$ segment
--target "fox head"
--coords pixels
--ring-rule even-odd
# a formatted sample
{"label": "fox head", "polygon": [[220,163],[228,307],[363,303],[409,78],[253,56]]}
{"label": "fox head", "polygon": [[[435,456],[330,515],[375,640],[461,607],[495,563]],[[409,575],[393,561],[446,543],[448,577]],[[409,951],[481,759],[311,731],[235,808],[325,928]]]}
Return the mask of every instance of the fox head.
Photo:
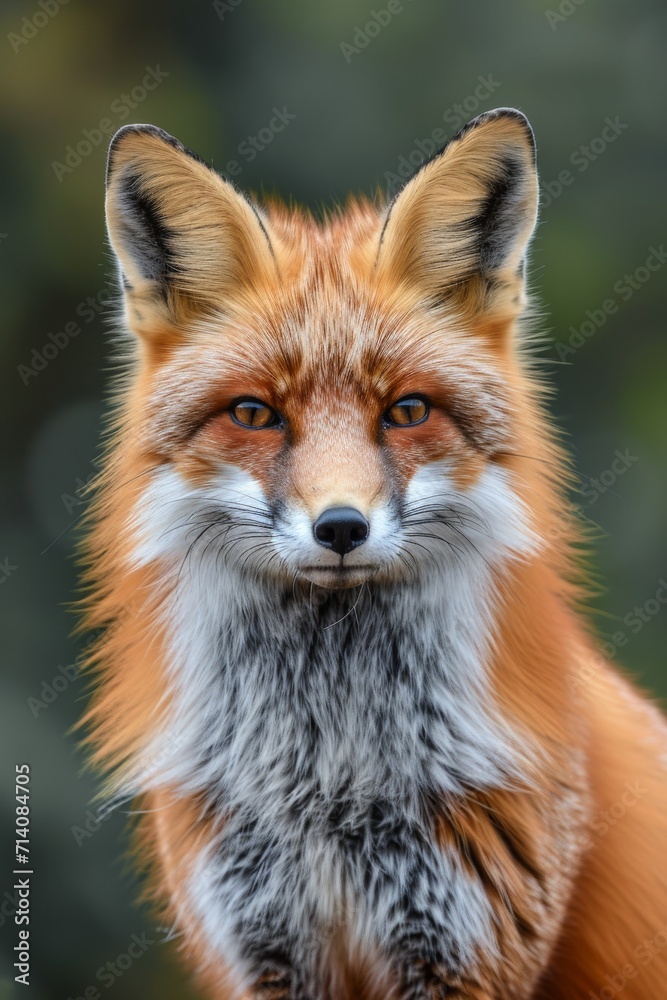
{"label": "fox head", "polygon": [[120,449],[132,454],[141,488],[131,520],[140,533],[143,558],[209,559],[245,574],[291,585],[300,578],[329,589],[349,588],[370,580],[392,584],[426,576],[469,560],[490,561],[500,553],[522,553],[534,540],[541,514],[525,493],[534,470],[521,468],[522,452],[532,450],[537,397],[516,324],[525,307],[524,260],[536,218],[538,192],[533,135],[526,119],[517,110],[501,109],[478,116],[423,166],[389,205],[357,201],[321,221],[282,205],[257,206],[172,137],[151,125],[126,126],[115,135],[109,153],[106,208],[109,235],[122,278],[125,329],[130,333],[134,359],[127,386]]}

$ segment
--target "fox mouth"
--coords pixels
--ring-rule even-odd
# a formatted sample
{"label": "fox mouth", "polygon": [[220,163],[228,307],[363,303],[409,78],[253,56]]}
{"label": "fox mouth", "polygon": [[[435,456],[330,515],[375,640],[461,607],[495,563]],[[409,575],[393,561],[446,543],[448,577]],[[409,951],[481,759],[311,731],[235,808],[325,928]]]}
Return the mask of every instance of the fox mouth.
{"label": "fox mouth", "polygon": [[300,567],[301,571],[308,572],[330,572],[339,573],[361,571],[373,571],[378,567],[374,564],[355,564],[353,565],[309,565]]}
{"label": "fox mouth", "polygon": [[339,586],[344,588],[359,585],[364,582],[380,568],[375,564],[356,564],[351,566],[341,565],[324,566],[320,565],[310,565],[300,567],[299,572],[314,582],[318,582],[314,577],[328,578],[330,584],[324,583],[320,585],[329,586],[332,590]]}

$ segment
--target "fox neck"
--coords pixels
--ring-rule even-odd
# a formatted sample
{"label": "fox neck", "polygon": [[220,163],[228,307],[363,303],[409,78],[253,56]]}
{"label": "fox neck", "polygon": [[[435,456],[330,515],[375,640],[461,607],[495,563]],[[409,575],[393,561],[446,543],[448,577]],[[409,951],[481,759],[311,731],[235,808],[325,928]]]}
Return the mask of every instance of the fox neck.
{"label": "fox neck", "polygon": [[491,786],[505,786],[520,778],[518,741],[496,711],[488,693],[487,661],[494,614],[491,572],[481,564],[473,564],[409,586],[372,586],[339,592],[280,587],[204,561],[172,586],[165,610],[171,707],[167,723],[152,741],[134,773],[132,793],[167,785],[189,793],[203,793],[221,815],[233,812],[270,815],[273,822],[295,815],[315,821],[336,806],[350,822],[361,821],[375,803],[391,801],[408,817],[420,815],[425,797]]}

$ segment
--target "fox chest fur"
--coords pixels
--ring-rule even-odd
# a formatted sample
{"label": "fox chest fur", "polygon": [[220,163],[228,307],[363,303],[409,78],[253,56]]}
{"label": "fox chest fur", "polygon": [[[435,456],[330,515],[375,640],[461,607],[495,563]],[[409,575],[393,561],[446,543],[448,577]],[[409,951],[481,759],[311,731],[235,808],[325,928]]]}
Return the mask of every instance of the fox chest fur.
{"label": "fox chest fur", "polygon": [[[174,707],[165,736],[150,747],[149,760],[159,760],[159,778],[184,793],[200,793],[218,819],[216,834],[197,858],[187,891],[212,947],[249,982],[262,975],[280,976],[308,996],[325,980],[333,942],[349,961],[364,964],[377,976],[397,974],[387,956],[400,955],[400,965],[427,963],[449,968],[452,977],[465,975],[479,950],[497,950],[497,927],[481,873],[470,869],[463,847],[440,836],[448,801],[523,781],[520,743],[494,709],[489,698],[485,662],[489,647],[484,625],[491,612],[479,600],[484,574],[481,565],[466,591],[462,577],[448,594],[446,579],[400,589],[372,587],[344,594],[251,585],[220,572],[213,587],[205,557],[188,576],[170,610]],[[538,876],[530,876],[535,921],[553,919]],[[563,863],[572,852],[571,838],[554,830]],[[572,817],[582,810],[576,797],[563,797],[562,806]],[[150,762],[144,785],[151,787]]]}
{"label": "fox chest fur", "polygon": [[[156,485],[142,495],[136,562],[162,562],[168,593],[162,612],[166,632],[165,663],[172,704],[165,725],[138,760],[133,792],[148,792],[163,785],[200,798],[213,821],[214,833],[196,854],[183,896],[185,909],[194,910],[209,947],[247,984],[267,976],[287,983],[295,996],[318,996],[332,975],[332,955],[386,985],[403,976],[408,989],[411,967],[447,968],[451,977],[470,977],[478,954],[498,952],[498,920],[488,897],[486,870],[470,865],[466,838],[449,836],[448,802],[455,810],[467,797],[525,786],[532,751],[494,705],[488,668],[499,601],[492,566],[507,545],[530,548],[530,534],[515,511],[503,521],[502,479],[481,484],[473,501],[451,501],[450,517],[469,515],[465,564],[446,558],[425,580],[329,591],[296,581],[288,585],[249,579],[223,563],[211,541],[220,513],[195,487],[185,499],[170,473],[162,472]],[[549,843],[537,863],[527,861],[521,875],[528,919],[536,924],[555,920],[563,901],[552,883],[567,877],[583,809],[583,790],[559,796],[560,817],[543,818]],[[527,987],[545,946],[540,943],[523,975]],[[418,479],[409,498],[417,506],[417,490],[429,497],[433,485]],[[493,496],[496,516],[492,528],[484,511]],[[548,859],[558,851],[560,868],[549,871]],[[190,549],[186,563],[173,555]],[[417,975],[415,997],[423,987]]]}

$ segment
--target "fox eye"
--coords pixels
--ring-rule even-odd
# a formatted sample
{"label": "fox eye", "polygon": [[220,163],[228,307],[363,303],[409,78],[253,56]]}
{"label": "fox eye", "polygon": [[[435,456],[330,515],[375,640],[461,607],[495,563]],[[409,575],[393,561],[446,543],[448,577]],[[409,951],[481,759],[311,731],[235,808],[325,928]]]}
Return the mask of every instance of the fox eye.
{"label": "fox eye", "polygon": [[429,407],[425,400],[419,397],[406,397],[394,403],[384,414],[383,419],[386,425],[393,426],[410,426],[418,424],[426,420],[429,414]]}
{"label": "fox eye", "polygon": [[281,419],[274,409],[261,401],[252,399],[243,399],[236,402],[230,407],[230,414],[234,422],[246,428],[263,429],[281,425]]}

